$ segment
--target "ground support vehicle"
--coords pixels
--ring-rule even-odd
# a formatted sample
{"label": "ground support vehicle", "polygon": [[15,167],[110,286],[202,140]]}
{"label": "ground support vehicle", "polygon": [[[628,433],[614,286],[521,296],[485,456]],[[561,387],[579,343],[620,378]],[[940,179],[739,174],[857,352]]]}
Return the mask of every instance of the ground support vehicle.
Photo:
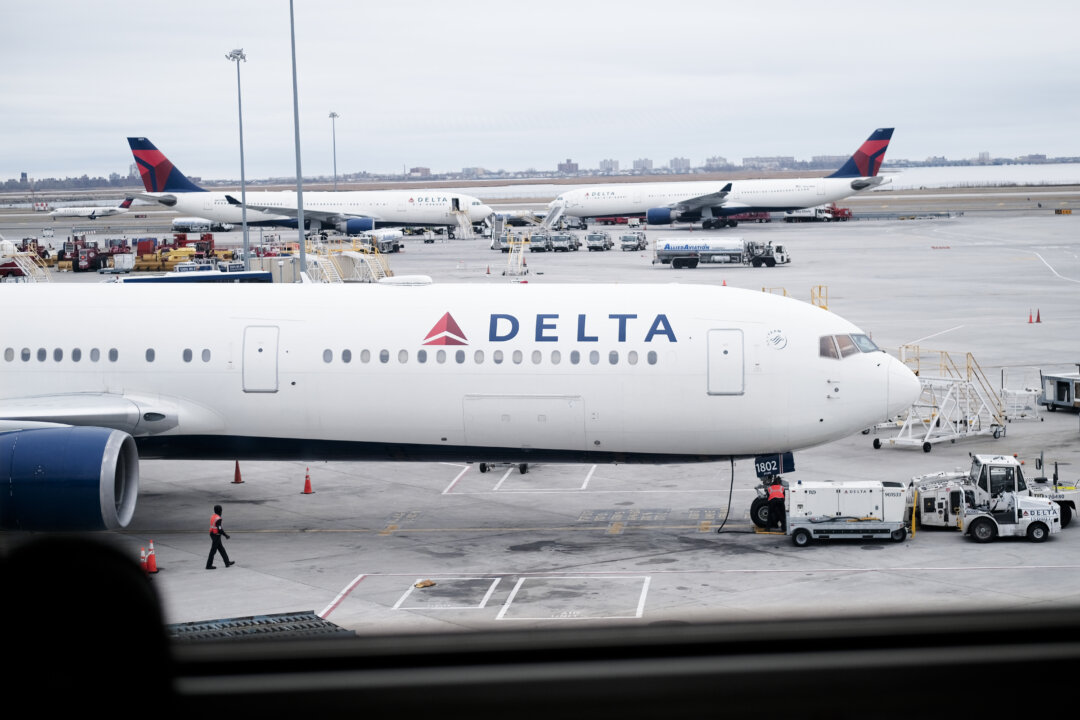
{"label": "ground support vehicle", "polygon": [[821,222],[844,221],[850,220],[852,216],[851,209],[838,207],[833,203],[823,205],[784,212],[784,222]]}
{"label": "ground support vehicle", "polygon": [[1051,411],[1055,411],[1059,409],[1080,410],[1080,373],[1050,374],[1044,374],[1040,372],[1040,377],[1042,389],[1042,396],[1038,402]]}
{"label": "ground support vehicle", "polygon": [[586,235],[585,242],[586,246],[589,251],[605,251],[613,247],[613,242],[607,232],[599,231],[601,232],[591,232]]}
{"label": "ground support vehicle", "polygon": [[805,547],[814,540],[833,539],[888,539],[900,543],[906,538],[908,510],[907,492],[902,482],[886,481],[825,482],[815,481],[800,481],[789,486],[786,495],[787,531],[796,547]]}
{"label": "ground support vehicle", "polygon": [[970,533],[977,518],[983,517],[992,522],[981,525],[986,530],[995,529],[990,537],[973,535],[978,542],[985,542],[997,535],[1025,535],[1031,531],[1037,536],[1031,539],[1038,541],[1045,538],[1040,529],[1030,530],[1032,524],[1042,522],[1051,534],[1067,526],[1075,513],[1080,494],[1076,487],[1059,484],[1056,471],[1051,483],[1045,478],[1036,478],[1032,483],[1026,480],[1020,463],[1015,457],[998,455],[973,455],[970,470],[938,473],[913,477],[911,488],[916,517],[921,526],[959,527]]}
{"label": "ground support vehicle", "polygon": [[660,238],[655,241],[653,263],[670,264],[674,269],[685,268],[696,268],[699,263],[730,264],[758,267],[773,267],[791,262],[790,256],[783,245],[775,245],[771,242],[749,241],[739,238],[704,238],[693,240],[682,238]]}
{"label": "ground support vehicle", "polygon": [[530,252],[545,252],[553,250],[551,238],[546,234],[539,233],[529,236],[529,248]]}
{"label": "ground support vehicle", "polygon": [[550,234],[551,248],[553,252],[561,252],[576,251],[580,246],[580,242],[575,235],[568,233]]}
{"label": "ground support vehicle", "polygon": [[512,236],[506,232],[492,238],[490,246],[492,250],[499,250],[502,252],[506,253],[510,252]]}
{"label": "ground support vehicle", "polygon": [[635,232],[627,233],[620,236],[620,246],[622,251],[634,251],[647,249],[647,240],[644,232],[637,231]]}

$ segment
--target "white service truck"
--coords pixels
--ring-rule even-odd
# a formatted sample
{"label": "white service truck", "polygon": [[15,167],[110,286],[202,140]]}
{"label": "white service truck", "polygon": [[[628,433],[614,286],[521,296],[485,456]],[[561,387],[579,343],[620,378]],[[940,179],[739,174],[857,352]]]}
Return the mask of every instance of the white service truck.
{"label": "white service truck", "polygon": [[849,482],[799,481],[788,486],[785,501],[787,512],[787,533],[797,547],[805,547],[814,540],[833,539],[890,539],[896,542],[903,541],[907,537],[908,493],[903,483],[895,481],[857,481]]}
{"label": "white service truck", "polygon": [[673,269],[686,268],[696,268],[699,263],[734,264],[757,267],[765,266],[770,267],[790,263],[790,256],[783,245],[775,245],[771,242],[750,241],[739,238],[706,237],[698,239],[680,238],[658,238],[655,242],[653,263],[670,264]]}
{"label": "white service truck", "polygon": [[1058,533],[1071,517],[1075,499],[1053,498],[1055,490],[1046,483],[1029,484],[1025,479],[1021,465],[1015,457],[995,455],[974,455],[969,471],[945,472],[914,477],[910,489],[917,520],[922,527],[958,527],[977,542],[984,543],[999,537],[1025,537],[1034,542],[1042,542],[1052,534]]}

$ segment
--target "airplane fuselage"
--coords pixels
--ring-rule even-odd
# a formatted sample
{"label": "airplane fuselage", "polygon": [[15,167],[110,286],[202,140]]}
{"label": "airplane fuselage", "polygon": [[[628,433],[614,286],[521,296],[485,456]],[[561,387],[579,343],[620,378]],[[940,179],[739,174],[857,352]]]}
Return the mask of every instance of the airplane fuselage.
{"label": "airplane fuselage", "polygon": [[[304,193],[304,208],[315,213],[331,213],[349,217],[364,216],[375,220],[377,226],[418,225],[434,225],[451,226],[456,224],[455,211],[464,211],[472,222],[480,222],[486,218],[489,211],[480,212],[481,206],[475,198],[451,192],[355,191],[328,192],[314,191]],[[238,192],[207,191],[179,193],[145,193],[144,197],[165,197],[176,202],[170,206],[181,214],[191,215],[222,223],[241,224],[242,208],[227,201],[227,195],[239,200],[242,195]],[[258,191],[246,193],[248,205],[271,206],[293,209],[297,208],[297,194],[290,191]],[[247,211],[247,223],[269,225],[295,223],[295,214],[278,214],[268,210],[255,210],[250,207]]]}
{"label": "airplane fuselage", "polygon": [[124,213],[128,210],[116,207],[68,207],[53,210],[49,214],[52,218],[75,217],[82,217],[93,219],[100,217],[106,217]]}
{"label": "airplane fuselage", "polygon": [[720,193],[725,186],[731,185],[722,205],[706,208],[702,216],[713,217],[759,211],[786,211],[834,202],[857,193],[852,187],[852,178],[822,178],[744,180],[740,181],[704,181],[649,183],[627,183],[591,186],[562,193],[555,201],[565,203],[565,214],[577,217],[642,214],[651,208],[677,207],[679,203],[713,193]]}
{"label": "airplane fuselage", "polygon": [[[688,461],[786,451],[835,440],[889,417],[915,400],[919,383],[900,362],[871,347],[839,359],[819,353],[824,337],[866,337],[852,324],[822,309],[786,298],[723,287],[662,285],[544,286],[229,285],[191,288],[105,284],[94,286],[0,286],[0,303],[7,307],[31,307],[49,323],[27,323],[16,312],[0,316],[0,417],[110,427],[131,433],[144,457],[448,459],[602,461]],[[163,323],[160,308],[182,306],[191,317],[213,318],[211,322]]]}

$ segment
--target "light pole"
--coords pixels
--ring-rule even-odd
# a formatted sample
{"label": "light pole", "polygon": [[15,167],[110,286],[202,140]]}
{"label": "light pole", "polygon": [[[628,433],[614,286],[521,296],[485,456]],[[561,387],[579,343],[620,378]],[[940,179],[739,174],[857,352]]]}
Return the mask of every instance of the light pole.
{"label": "light pole", "polygon": [[336,112],[331,111],[328,116],[332,121],[333,154],[334,191],[338,190],[337,189],[336,153],[336,120],[339,116]]}
{"label": "light pole", "polygon": [[233,50],[225,55],[227,60],[236,62],[238,99],[239,134],[241,171],[241,203],[242,219],[244,266],[245,270],[250,270],[250,253],[248,228],[246,214],[246,188],[244,164],[241,87],[240,78],[240,61],[246,61],[246,56],[242,48]]}

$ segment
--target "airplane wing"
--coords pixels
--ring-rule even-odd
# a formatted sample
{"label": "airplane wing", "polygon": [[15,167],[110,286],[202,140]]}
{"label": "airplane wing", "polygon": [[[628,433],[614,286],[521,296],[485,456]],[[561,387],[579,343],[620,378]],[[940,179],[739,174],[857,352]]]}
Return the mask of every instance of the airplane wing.
{"label": "airplane wing", "polygon": [[137,404],[119,395],[78,393],[80,394],[42,396],[3,400],[0,404],[0,431],[8,431],[38,426],[87,426],[106,427],[131,433],[139,423],[141,410]]}
{"label": "airplane wing", "polygon": [[[338,223],[353,219],[369,219],[375,221],[381,221],[380,217],[369,214],[322,211],[305,207],[304,212],[305,220],[315,220],[326,224]],[[298,209],[294,207],[287,207],[256,204],[249,202],[245,204],[249,210],[253,210],[295,218],[298,216]],[[229,204],[238,207],[245,206],[242,202],[230,195],[226,195],[226,199]]]}
{"label": "airplane wing", "polygon": [[152,201],[170,207],[176,206],[177,201],[176,196],[170,193],[158,193],[154,194],[148,193],[136,193],[131,197]]}
{"label": "airplane wing", "polygon": [[669,205],[671,209],[683,213],[700,210],[706,207],[715,207],[724,205],[728,194],[730,193],[732,187],[732,183],[728,183],[718,191],[676,202]]}

